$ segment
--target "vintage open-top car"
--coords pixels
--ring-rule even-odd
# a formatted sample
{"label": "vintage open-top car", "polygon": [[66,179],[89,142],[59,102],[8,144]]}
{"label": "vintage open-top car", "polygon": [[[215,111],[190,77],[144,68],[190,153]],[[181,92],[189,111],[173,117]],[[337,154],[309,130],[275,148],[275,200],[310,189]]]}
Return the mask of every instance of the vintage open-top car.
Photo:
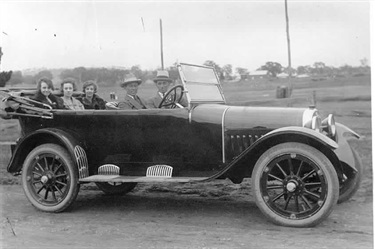
{"label": "vintage open-top car", "polygon": [[[256,203],[264,215],[274,223],[285,226],[304,227],[317,225],[330,214],[335,204],[349,199],[357,190],[360,183],[362,168],[358,155],[350,146],[347,139],[360,136],[342,124],[336,123],[332,114],[322,120],[316,108],[274,108],[227,105],[218,77],[213,68],[179,63],[178,68],[182,85],[175,85],[164,98],[160,106],[171,105],[175,108],[131,110],[56,110],[15,93],[3,91],[6,107],[2,118],[18,118],[22,131],[22,136],[12,148],[12,157],[8,166],[8,172],[21,175],[24,192],[31,203],[40,210],[50,212],[61,212],[70,206],[76,198],[81,184],[94,181],[103,192],[111,194],[123,194],[129,192],[139,183],[176,182],[182,183],[201,182],[228,178],[234,183],[241,183],[244,178],[251,178],[253,195]],[[188,107],[183,107],[177,103],[183,97],[187,99]]]}

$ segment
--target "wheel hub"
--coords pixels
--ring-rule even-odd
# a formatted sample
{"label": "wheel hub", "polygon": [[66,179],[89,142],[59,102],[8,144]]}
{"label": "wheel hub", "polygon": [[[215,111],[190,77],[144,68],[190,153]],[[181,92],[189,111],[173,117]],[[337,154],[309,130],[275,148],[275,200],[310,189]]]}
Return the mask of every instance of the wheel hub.
{"label": "wheel hub", "polygon": [[53,183],[54,179],[54,174],[51,172],[47,172],[41,177],[40,181],[41,179],[42,184],[44,184],[44,185]]}
{"label": "wheel hub", "polygon": [[298,186],[298,182],[295,180],[290,180],[286,185],[286,190],[287,188],[288,192],[295,192]]}

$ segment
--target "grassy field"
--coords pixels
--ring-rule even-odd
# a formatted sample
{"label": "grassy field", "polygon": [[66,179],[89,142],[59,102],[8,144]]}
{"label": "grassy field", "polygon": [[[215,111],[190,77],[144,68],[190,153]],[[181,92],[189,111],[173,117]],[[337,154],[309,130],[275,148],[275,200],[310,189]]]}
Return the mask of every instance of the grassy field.
{"label": "grassy field", "polygon": [[[372,198],[372,156],[371,103],[371,83],[369,75],[360,77],[343,78],[318,81],[294,79],[292,82],[293,88],[292,97],[287,99],[276,99],[276,88],[279,86],[288,86],[288,81],[282,79],[270,81],[242,81],[234,83],[223,83],[223,89],[228,104],[232,105],[255,106],[280,106],[307,107],[313,103],[313,95],[315,94],[316,105],[323,117],[331,113],[335,115],[336,121],[346,125],[363,136],[361,140],[351,142],[358,152],[361,157],[364,168],[364,176],[361,187],[357,196],[361,196],[365,198]],[[9,142],[14,141],[19,137],[20,131],[17,120],[0,120],[0,184],[8,184],[19,183],[19,178],[13,177],[6,172],[6,167],[10,158],[10,154],[9,145],[1,144],[1,142]],[[97,93],[105,99],[109,101],[109,92],[115,92],[121,99],[124,95],[124,91],[119,87],[100,87]],[[157,88],[152,84],[142,84],[139,89],[139,95],[145,98],[149,98],[155,94]]]}

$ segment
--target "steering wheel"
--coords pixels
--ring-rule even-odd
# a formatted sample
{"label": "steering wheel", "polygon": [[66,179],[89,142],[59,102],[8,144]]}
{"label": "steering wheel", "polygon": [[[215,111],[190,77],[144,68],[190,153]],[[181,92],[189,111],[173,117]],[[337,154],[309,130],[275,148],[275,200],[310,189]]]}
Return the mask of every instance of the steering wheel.
{"label": "steering wheel", "polygon": [[[170,107],[172,109],[176,108],[178,106],[181,108],[183,108],[179,103],[181,100],[184,94],[184,87],[181,85],[177,85],[173,87],[164,95],[164,96],[159,105],[158,108],[166,107]],[[181,93],[179,94],[177,94],[177,89],[180,89]]]}

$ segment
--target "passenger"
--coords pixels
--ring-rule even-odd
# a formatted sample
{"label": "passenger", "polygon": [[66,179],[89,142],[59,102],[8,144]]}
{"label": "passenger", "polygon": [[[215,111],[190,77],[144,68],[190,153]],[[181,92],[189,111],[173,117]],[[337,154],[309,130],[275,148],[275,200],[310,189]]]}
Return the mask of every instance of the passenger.
{"label": "passenger", "polygon": [[[157,76],[152,80],[156,83],[155,84],[158,89],[157,95],[153,97],[147,101],[148,106],[151,108],[159,108],[159,106],[162,100],[169,89],[172,82],[172,79],[169,78],[169,74],[168,71],[157,71]],[[186,107],[187,105],[187,100],[183,98],[179,101],[181,105]],[[172,107],[172,105],[168,106],[166,106],[162,107],[168,109]],[[163,103],[170,103],[170,100],[167,100]],[[171,94],[171,99],[173,96],[171,92]]]}
{"label": "passenger", "polygon": [[64,106],[66,109],[75,110],[84,110],[84,107],[82,103],[78,100],[72,96],[74,91],[76,90],[76,83],[75,79],[71,78],[67,78],[63,80],[61,84],[61,90],[63,94],[63,96],[62,98],[64,102]]}
{"label": "passenger", "polygon": [[64,109],[64,104],[63,99],[59,97],[52,94],[52,91],[55,89],[51,80],[45,77],[44,77],[40,79],[39,78],[37,85],[37,91],[33,97],[31,97],[31,99],[48,105],[52,107],[52,109]]}
{"label": "passenger", "polygon": [[126,90],[126,95],[124,101],[119,102],[118,105],[118,109],[147,109],[147,107],[146,102],[137,95],[138,88],[139,86],[142,82],[141,80],[136,78],[133,74],[127,74],[125,78],[124,82],[119,85]]}
{"label": "passenger", "polygon": [[106,101],[105,101],[96,94],[98,88],[96,83],[94,81],[90,80],[83,83],[83,89],[84,95],[78,98],[77,98],[84,106],[85,109],[97,109],[95,110],[102,109],[106,109]]}

